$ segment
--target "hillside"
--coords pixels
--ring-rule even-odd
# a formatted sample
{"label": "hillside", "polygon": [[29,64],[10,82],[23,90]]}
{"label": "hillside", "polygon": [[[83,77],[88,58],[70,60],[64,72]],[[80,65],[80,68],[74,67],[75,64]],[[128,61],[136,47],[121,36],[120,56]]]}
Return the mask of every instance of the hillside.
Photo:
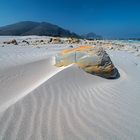
{"label": "hillside", "polygon": [[0,28],[0,35],[8,36],[11,35],[11,36],[14,35],[16,36],[29,35],[50,36],[67,37],[79,37],[78,35],[60,27],[56,25],[50,24],[52,23],[42,22],[38,22],[26,21],[22,21],[24,22],[20,22],[13,24],[1,27]]}
{"label": "hillside", "polygon": [[85,34],[82,35],[83,38],[91,40],[96,39],[100,39],[98,40],[103,39],[103,37],[92,32]]}

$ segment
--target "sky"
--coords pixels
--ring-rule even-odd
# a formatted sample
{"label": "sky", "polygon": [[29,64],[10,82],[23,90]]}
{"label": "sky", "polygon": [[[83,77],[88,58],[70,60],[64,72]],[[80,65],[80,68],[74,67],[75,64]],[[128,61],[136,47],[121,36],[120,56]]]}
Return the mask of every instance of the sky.
{"label": "sky", "polygon": [[84,34],[90,32],[94,32],[97,34],[101,35],[105,38],[121,38],[140,37],[140,0],[0,0],[0,26],[2,26],[21,21],[37,21],[41,22],[44,21],[59,25],[60,26],[73,32],[80,34]]}

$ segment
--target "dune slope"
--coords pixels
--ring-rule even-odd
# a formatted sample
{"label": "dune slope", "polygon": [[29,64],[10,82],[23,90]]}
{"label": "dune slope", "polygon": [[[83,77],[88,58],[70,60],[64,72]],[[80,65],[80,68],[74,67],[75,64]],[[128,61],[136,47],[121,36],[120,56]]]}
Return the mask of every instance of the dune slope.
{"label": "dune slope", "polygon": [[40,85],[47,80],[57,73],[64,69],[65,68],[58,68],[54,66],[53,67],[54,62],[54,58],[52,57],[50,57],[45,59],[21,65],[13,66],[4,70],[1,70],[0,73],[0,93],[1,91],[0,98],[0,112],[4,110],[12,104],[19,100],[19,99],[23,97],[29,93]]}
{"label": "dune slope", "polygon": [[56,74],[25,96],[19,100],[14,104],[4,111],[0,113],[0,139],[5,140],[51,140],[115,140],[125,140],[123,139],[132,140],[140,140],[140,134],[139,132],[140,128],[140,112],[139,108],[140,104],[140,93],[139,95],[140,87],[140,78],[139,74],[140,68],[140,64],[138,59],[127,53],[121,52],[109,52],[112,60],[117,67],[121,75],[119,79],[115,80],[109,80],[86,73],[80,69],[74,66],[68,68]]}

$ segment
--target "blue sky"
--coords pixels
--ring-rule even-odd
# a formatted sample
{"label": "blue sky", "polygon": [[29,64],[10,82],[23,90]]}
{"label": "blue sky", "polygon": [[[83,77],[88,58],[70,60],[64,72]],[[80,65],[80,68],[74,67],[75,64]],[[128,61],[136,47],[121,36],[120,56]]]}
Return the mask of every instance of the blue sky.
{"label": "blue sky", "polygon": [[32,21],[46,21],[51,23],[56,24],[62,27],[70,30],[77,33],[81,34],[89,32],[94,32],[102,35],[107,38],[118,37],[140,37],[140,0],[0,0],[0,26],[10,24],[16,22],[29,20]]}

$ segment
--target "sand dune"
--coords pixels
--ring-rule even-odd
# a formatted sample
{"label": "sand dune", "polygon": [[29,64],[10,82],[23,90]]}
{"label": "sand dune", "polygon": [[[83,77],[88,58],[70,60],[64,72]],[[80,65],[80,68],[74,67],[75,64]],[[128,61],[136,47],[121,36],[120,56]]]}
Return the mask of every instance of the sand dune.
{"label": "sand dune", "polygon": [[124,51],[115,51],[107,50],[107,52],[110,56],[114,64],[118,68],[120,75],[119,79],[109,80],[93,75],[87,73],[73,65],[63,68],[58,68],[53,66],[54,62],[53,54],[63,48],[52,47],[40,48],[29,48],[25,47],[17,48],[13,45],[12,48],[8,47],[0,48],[0,104],[0,140],[140,140],[140,108],[139,110],[140,103],[140,59],[132,54]]}
{"label": "sand dune", "polygon": [[[140,133],[139,135],[140,125],[140,112],[139,108],[140,102],[139,103],[140,93],[139,95],[140,87],[140,77],[137,72],[140,70],[139,63],[137,67],[134,63],[137,59],[135,60],[130,54],[122,55],[121,53],[117,53],[109,52],[114,62],[118,67],[121,77],[116,80],[107,80],[100,77],[95,76],[88,74],[76,67],[72,66],[56,74],[44,83],[39,86],[17,102],[4,111],[0,115],[0,139],[5,140],[16,140],[14,139],[23,140],[64,140],[84,140],[86,139],[91,140],[95,139],[104,140],[110,140],[114,139],[119,140],[125,140],[123,139],[131,140],[135,139],[136,140],[140,139]],[[44,67],[39,68],[45,68],[44,63],[47,61],[45,60],[41,62]],[[36,62],[30,65],[31,67],[36,66]],[[122,57],[125,57],[125,61],[122,61]],[[41,65],[40,62],[37,66]],[[47,68],[42,71],[47,70]]]}
{"label": "sand dune", "polygon": [[54,59],[53,57],[49,57],[49,58],[22,65],[21,65],[10,67],[10,69],[1,70],[0,73],[0,93],[1,91],[0,98],[0,112],[4,110],[12,104],[29,93],[51,77],[57,73],[64,69],[65,68],[58,68],[54,66]]}

